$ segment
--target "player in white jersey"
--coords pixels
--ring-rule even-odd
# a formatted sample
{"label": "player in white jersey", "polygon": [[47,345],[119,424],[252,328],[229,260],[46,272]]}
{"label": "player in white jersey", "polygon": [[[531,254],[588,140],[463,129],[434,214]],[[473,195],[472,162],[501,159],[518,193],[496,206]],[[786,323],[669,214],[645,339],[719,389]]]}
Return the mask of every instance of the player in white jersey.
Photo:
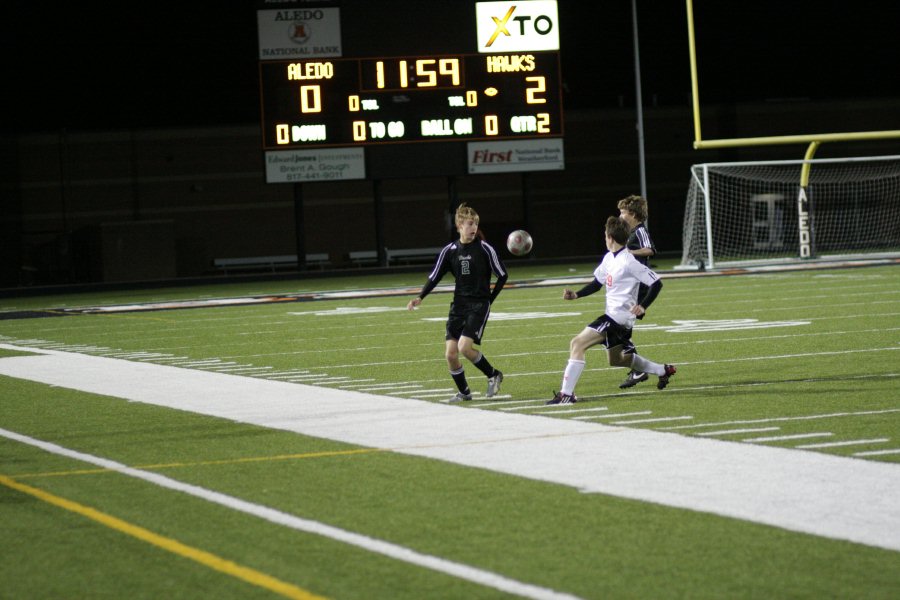
{"label": "player in white jersey", "polygon": [[[676,371],[674,365],[655,363],[637,354],[631,339],[632,330],[635,319],[643,315],[660,291],[662,283],[657,274],[637,260],[625,247],[630,229],[625,221],[616,217],[609,217],[605,227],[605,239],[608,252],[594,272],[594,279],[578,292],[566,288],[562,297],[566,300],[573,300],[593,294],[606,285],[606,304],[604,314],[585,327],[570,343],[570,356],[564,372],[561,388],[547,404],[568,404],[576,402],[575,388],[585,367],[586,350],[601,343],[606,347],[609,364],[633,369],[658,376],[657,389],[664,389]],[[641,283],[647,286],[647,291],[642,297],[638,298],[638,290]]]}

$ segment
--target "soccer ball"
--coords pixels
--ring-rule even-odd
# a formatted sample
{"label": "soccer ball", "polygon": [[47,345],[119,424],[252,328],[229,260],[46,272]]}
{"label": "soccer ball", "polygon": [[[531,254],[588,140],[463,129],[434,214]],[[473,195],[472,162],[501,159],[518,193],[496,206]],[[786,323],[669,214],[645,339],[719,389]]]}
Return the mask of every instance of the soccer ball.
{"label": "soccer ball", "polygon": [[521,230],[515,230],[508,235],[507,242],[507,247],[510,253],[516,256],[522,256],[526,255],[532,250],[533,242],[531,235],[527,231]]}

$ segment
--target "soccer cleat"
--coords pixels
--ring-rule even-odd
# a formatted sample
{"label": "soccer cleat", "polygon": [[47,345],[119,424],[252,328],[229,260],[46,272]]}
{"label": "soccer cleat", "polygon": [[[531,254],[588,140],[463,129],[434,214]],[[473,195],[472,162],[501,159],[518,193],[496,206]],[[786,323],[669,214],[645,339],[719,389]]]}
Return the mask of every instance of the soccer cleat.
{"label": "soccer cleat", "polygon": [[471,393],[465,394],[461,392],[457,392],[457,394],[444,402],[447,403],[456,403],[462,401],[469,401],[473,399]]}
{"label": "soccer cleat", "polygon": [[550,401],[546,402],[546,405],[571,404],[576,403],[577,399],[574,394],[570,395],[559,392],[558,391]]}
{"label": "soccer cleat", "polygon": [[629,373],[626,378],[619,386],[622,389],[630,388],[636,385],[641,382],[646,381],[650,376],[646,373],[638,372],[632,369]]}
{"label": "soccer cleat", "polygon": [[504,378],[502,372],[496,371],[494,376],[488,378],[488,385],[487,390],[485,396],[489,398],[495,396],[499,392],[501,384]]}
{"label": "soccer cleat", "polygon": [[665,374],[660,376],[657,384],[657,388],[661,390],[665,388],[668,385],[670,377],[676,374],[676,370],[675,366],[668,364],[664,364]]}

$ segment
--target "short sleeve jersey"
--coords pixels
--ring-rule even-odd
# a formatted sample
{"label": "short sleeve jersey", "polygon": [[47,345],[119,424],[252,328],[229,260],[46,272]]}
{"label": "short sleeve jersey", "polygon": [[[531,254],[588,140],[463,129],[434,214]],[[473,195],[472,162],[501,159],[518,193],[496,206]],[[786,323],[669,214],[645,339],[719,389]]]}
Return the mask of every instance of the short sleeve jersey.
{"label": "short sleeve jersey", "polygon": [[495,249],[485,241],[477,239],[467,244],[463,244],[458,240],[445,246],[439,254],[434,268],[428,276],[428,280],[435,286],[449,271],[456,279],[454,300],[489,300],[491,296],[491,278],[492,274],[505,281],[507,276],[505,268]]}
{"label": "short sleeve jersey", "polygon": [[628,251],[621,249],[615,253],[608,252],[593,273],[595,278],[601,285],[606,286],[606,299],[605,314],[621,325],[632,328],[636,317],[628,311],[637,303],[638,290],[641,283],[650,286],[659,279],[658,275],[648,267],[642,264]]}

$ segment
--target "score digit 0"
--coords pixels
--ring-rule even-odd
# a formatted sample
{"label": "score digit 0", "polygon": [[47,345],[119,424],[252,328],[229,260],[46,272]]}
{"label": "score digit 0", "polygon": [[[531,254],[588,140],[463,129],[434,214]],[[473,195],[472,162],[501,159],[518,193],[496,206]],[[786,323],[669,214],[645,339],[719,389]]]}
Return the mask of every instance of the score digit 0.
{"label": "score digit 0", "polygon": [[499,128],[498,119],[497,115],[485,115],[485,135],[495,136],[499,134]]}
{"label": "score digit 0", "polygon": [[366,121],[352,121],[352,132],[353,140],[357,142],[365,141],[367,137],[366,132]]}
{"label": "score digit 0", "polygon": [[308,113],[321,112],[322,108],[321,103],[321,89],[319,85],[305,85],[300,87],[300,103],[301,113]]}

